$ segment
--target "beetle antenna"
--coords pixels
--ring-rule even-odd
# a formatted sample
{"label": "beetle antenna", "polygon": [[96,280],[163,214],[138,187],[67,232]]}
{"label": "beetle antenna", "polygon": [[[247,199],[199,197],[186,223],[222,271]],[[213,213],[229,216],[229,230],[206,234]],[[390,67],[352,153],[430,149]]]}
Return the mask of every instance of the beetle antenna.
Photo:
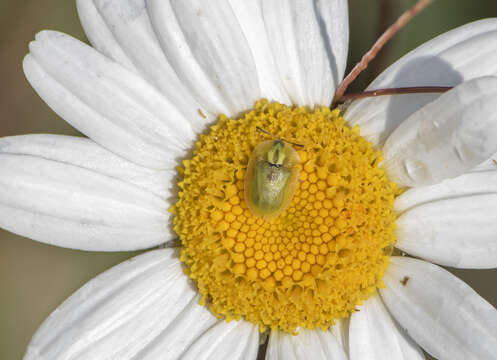
{"label": "beetle antenna", "polygon": [[355,66],[341,83],[337,89],[331,107],[343,96],[348,87],[376,56],[377,54],[389,40],[413,18],[431,3],[434,0],[418,0],[418,2],[412,7],[403,13],[378,39],[367,53],[362,58],[360,62],[355,65]]}
{"label": "beetle antenna", "polygon": [[263,129],[258,126],[256,126],[256,129],[261,132],[274,138],[277,138],[278,140],[282,140],[292,145],[299,147],[304,147],[304,145],[303,144],[299,144],[282,139]]}
{"label": "beetle antenna", "polygon": [[304,145],[303,144],[299,144],[285,140],[284,141],[290,144],[298,147],[302,147],[303,149]]}
{"label": "beetle antenna", "polygon": [[269,132],[265,130],[258,126],[256,126],[256,129],[261,132],[274,138],[276,138],[276,136],[275,136]]}

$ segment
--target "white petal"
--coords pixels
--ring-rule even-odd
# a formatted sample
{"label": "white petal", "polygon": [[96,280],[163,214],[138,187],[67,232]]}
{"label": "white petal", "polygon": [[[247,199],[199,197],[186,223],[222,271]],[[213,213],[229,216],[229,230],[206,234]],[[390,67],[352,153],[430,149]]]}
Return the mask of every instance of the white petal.
{"label": "white petal", "polygon": [[406,252],[443,265],[461,268],[492,268],[497,267],[497,225],[495,225],[497,202],[495,198],[497,194],[497,166],[492,162],[492,168],[486,169],[482,166],[472,172],[434,185],[409,189],[395,200],[395,209],[397,213],[402,214],[397,220],[397,240],[396,247]]}
{"label": "white petal", "polygon": [[298,335],[293,335],[276,330],[271,332],[268,346],[266,354],[266,360],[297,360],[309,358],[312,353],[312,360],[325,360],[329,359],[338,360],[348,360],[345,352],[337,338],[338,335],[331,331],[324,331],[320,329],[309,330],[305,329],[300,329]]}
{"label": "white petal", "polygon": [[[367,90],[386,88],[417,86],[455,86],[465,81],[479,77],[497,74],[497,19],[485,19],[462,26],[439,36],[429,41],[407,54],[388,68],[368,86]],[[416,94],[389,96],[383,96],[358,100],[353,102],[347,110],[344,116],[353,125],[359,125],[361,129],[361,134],[377,146],[381,146],[391,132],[405,119],[422,107],[440,96],[440,94]]]}
{"label": "white petal", "polygon": [[268,0],[262,0],[264,20],[274,58],[282,80],[292,103],[302,106],[329,105],[333,98],[336,86],[342,79],[346,63],[348,47],[348,12],[347,1],[343,0],[316,1],[300,0],[282,0],[278,1]]}
{"label": "white petal", "polygon": [[143,349],[137,357],[133,357],[133,359],[147,360],[166,359],[179,359],[192,344],[210,328],[220,321],[205,307],[198,304],[201,296],[197,295],[187,304],[184,299],[179,299],[179,304],[183,305],[184,309],[174,320],[170,322],[168,327],[164,327],[162,332],[150,345]]}
{"label": "white petal", "polygon": [[493,74],[497,75],[497,45],[494,40],[497,35],[497,19],[491,18],[466,24],[436,37],[407,54],[392,65],[375,79],[370,85],[370,89],[393,86],[419,86],[421,82],[426,85],[454,86],[468,80],[475,78]]}
{"label": "white petal", "polygon": [[335,320],[335,325],[328,330],[333,333],[337,339],[339,344],[343,349],[348,359],[349,353],[349,332],[350,318],[345,318],[343,319],[339,319]]}
{"label": "white petal", "polygon": [[185,85],[192,93],[200,104],[213,114],[219,114],[223,113],[230,116],[236,116],[241,112],[251,108],[261,96],[256,70],[250,49],[228,0],[205,1],[201,0],[147,0],[148,11],[155,31],[158,35],[164,52],[175,70]]}
{"label": "white petal", "polygon": [[421,93],[419,94],[410,94],[379,96],[366,98],[353,101],[346,110],[343,116],[348,123],[352,126],[358,125],[360,129],[360,135],[372,143],[375,148],[381,148],[390,134],[403,122],[412,114],[427,104],[439,97],[441,93]]}
{"label": "white petal", "polygon": [[37,135],[25,135],[0,138],[0,153],[16,155],[29,155],[80,167],[132,184],[149,191],[167,200],[173,196],[172,192],[177,174],[176,170],[154,170],[142,167],[128,161],[106,150],[89,139],[77,137],[59,135],[39,134]]}
{"label": "white petal", "polygon": [[229,0],[234,13],[239,22],[251,51],[257,70],[261,91],[261,97],[265,98],[271,101],[275,101],[289,105],[291,105],[291,103],[283,83],[279,75],[275,60],[272,53],[263,18],[262,9],[262,4],[260,0],[253,1],[241,0]]}
{"label": "white petal", "polygon": [[77,249],[103,251],[126,251],[151,247],[169,241],[172,236],[168,228],[169,222],[168,204],[162,199],[146,190],[103,174],[96,170],[28,155],[0,154],[0,227],[35,240],[54,245]]}
{"label": "white petal", "polygon": [[[138,256],[108,270],[86,284],[62,304],[48,317],[35,334],[29,345],[25,360],[36,359],[66,360],[81,359],[177,359],[200,335],[218,320],[205,308],[197,304],[198,298],[184,273],[175,251],[170,249],[154,251]],[[191,321],[195,315],[195,322]]]}
{"label": "white petal", "polygon": [[[191,95],[185,88],[163,53],[156,36],[152,28],[144,0],[78,0],[77,3],[79,15],[88,37],[95,48],[129,69],[138,73],[155,86],[174,104],[187,120],[191,122],[195,129],[200,132],[203,128],[207,120],[200,115],[199,111],[200,107]],[[202,113],[209,115],[205,108]]]}
{"label": "white petal", "polygon": [[476,167],[471,170],[472,172],[483,171],[489,171],[497,170],[497,153],[496,153],[491,156],[491,157],[480,164]]}
{"label": "white petal", "polygon": [[152,168],[173,168],[176,164],[176,158],[185,156],[194,139],[194,134],[191,126],[177,109],[153,87],[141,78],[79,41],[61,33],[44,31],[38,34],[35,41],[30,44],[30,54],[25,58],[24,67],[27,78],[38,93],[52,108],[58,114],[82,132],[103,146],[133,162]]}
{"label": "white petal", "polygon": [[416,112],[398,127],[389,137],[384,146],[383,153],[385,160],[383,164],[390,179],[403,186],[419,186],[437,183],[447,178],[452,178],[464,173],[490,157],[497,149],[497,113],[494,108],[497,100],[497,77],[484,77],[468,81],[456,87]]}
{"label": "white petal", "polygon": [[386,273],[384,280],[386,288],[380,290],[382,298],[389,311],[399,323],[420,346],[431,355],[440,360],[471,360],[494,359],[497,352],[497,311],[466,284],[445,270],[435,265],[419,260],[407,258],[391,257],[391,264]]}
{"label": "white petal", "polygon": [[242,320],[240,321],[232,321],[228,323],[223,321],[212,327],[201,336],[186,352],[181,358],[183,360],[240,360],[244,359],[249,360],[251,359],[256,360],[259,346],[259,332],[257,326],[246,321]]}
{"label": "white petal", "polygon": [[480,195],[497,193],[497,166],[494,164],[492,169],[485,170],[483,169],[459,176],[455,178],[444,180],[443,182],[433,185],[409,189],[395,199],[394,208],[397,213],[401,214],[416,207],[437,201],[464,197],[468,197]]}
{"label": "white petal", "polygon": [[350,360],[383,360],[387,359],[404,360],[419,360],[425,358],[422,351],[394,321],[389,314],[379,296],[376,294],[366,301],[364,305],[359,308],[360,311],[356,312],[351,316],[350,325]]}
{"label": "white petal", "polygon": [[396,232],[398,241],[396,247],[408,253],[442,265],[460,268],[497,268],[497,192],[490,194],[475,195],[465,196],[427,203],[416,207],[406,212],[396,220],[397,227]]}
{"label": "white petal", "polygon": [[103,54],[119,63],[128,69],[132,71],[138,72],[138,70],[112,31],[113,29],[108,26],[104,18],[95,5],[94,0],[76,0],[78,15],[86,35],[88,39],[95,48]]}

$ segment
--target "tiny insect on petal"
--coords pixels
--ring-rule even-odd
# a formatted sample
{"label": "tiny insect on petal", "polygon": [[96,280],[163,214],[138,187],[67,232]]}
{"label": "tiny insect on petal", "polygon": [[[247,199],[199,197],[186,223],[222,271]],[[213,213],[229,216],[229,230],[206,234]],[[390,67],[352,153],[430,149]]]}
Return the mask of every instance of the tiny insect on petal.
{"label": "tiny insect on petal", "polygon": [[298,185],[299,171],[298,165],[300,161],[297,151],[287,142],[280,140],[268,140],[257,145],[252,154],[247,168],[244,187],[245,199],[247,205],[254,215],[269,220],[273,219],[282,213],[289,205],[294,195]]}

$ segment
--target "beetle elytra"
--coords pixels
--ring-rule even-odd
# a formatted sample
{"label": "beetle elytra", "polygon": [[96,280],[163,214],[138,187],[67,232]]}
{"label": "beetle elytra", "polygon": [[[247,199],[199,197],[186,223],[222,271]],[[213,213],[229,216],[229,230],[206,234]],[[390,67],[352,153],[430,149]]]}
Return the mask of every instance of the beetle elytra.
{"label": "beetle elytra", "polygon": [[282,213],[289,205],[294,195],[298,185],[299,171],[298,165],[300,161],[297,151],[292,147],[291,143],[280,139],[276,140],[268,140],[261,143],[256,146],[249,161],[245,177],[244,191],[246,203],[252,213],[259,217],[269,220],[273,219]]}

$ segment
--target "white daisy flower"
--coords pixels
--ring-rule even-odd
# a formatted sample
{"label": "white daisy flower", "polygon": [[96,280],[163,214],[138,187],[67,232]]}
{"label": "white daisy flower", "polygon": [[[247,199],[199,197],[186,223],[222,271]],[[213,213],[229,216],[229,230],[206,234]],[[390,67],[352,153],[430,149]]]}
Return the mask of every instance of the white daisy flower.
{"label": "white daisy flower", "polygon": [[[270,330],[266,359],[423,359],[423,349],[438,359],[497,359],[497,311],[468,286],[438,265],[462,268],[497,268],[497,168],[491,158],[497,150],[497,18],[477,21],[448,32],[410,52],[380,75],[367,89],[436,85],[454,87],[449,92],[386,96],[356,100],[343,112],[327,109],[344,74],[348,45],[348,12],[346,0],[311,1],[307,0],[254,1],[238,0],[78,0],[79,15],[93,48],[65,34],[45,30],[37,35],[23,64],[27,79],[50,107],[88,138],[53,135],[31,135],[0,138],[0,227],[45,243],[82,250],[121,251],[150,248],[180,238],[181,246],[150,251],[108,270],[81,288],[52,313],[33,337],[24,359],[256,359],[261,339],[260,330]],[[266,221],[249,211],[244,196],[245,170],[253,148],[266,137],[257,127],[293,144],[300,157],[298,187],[290,205],[276,220]],[[424,260],[390,255],[392,246]]]}

